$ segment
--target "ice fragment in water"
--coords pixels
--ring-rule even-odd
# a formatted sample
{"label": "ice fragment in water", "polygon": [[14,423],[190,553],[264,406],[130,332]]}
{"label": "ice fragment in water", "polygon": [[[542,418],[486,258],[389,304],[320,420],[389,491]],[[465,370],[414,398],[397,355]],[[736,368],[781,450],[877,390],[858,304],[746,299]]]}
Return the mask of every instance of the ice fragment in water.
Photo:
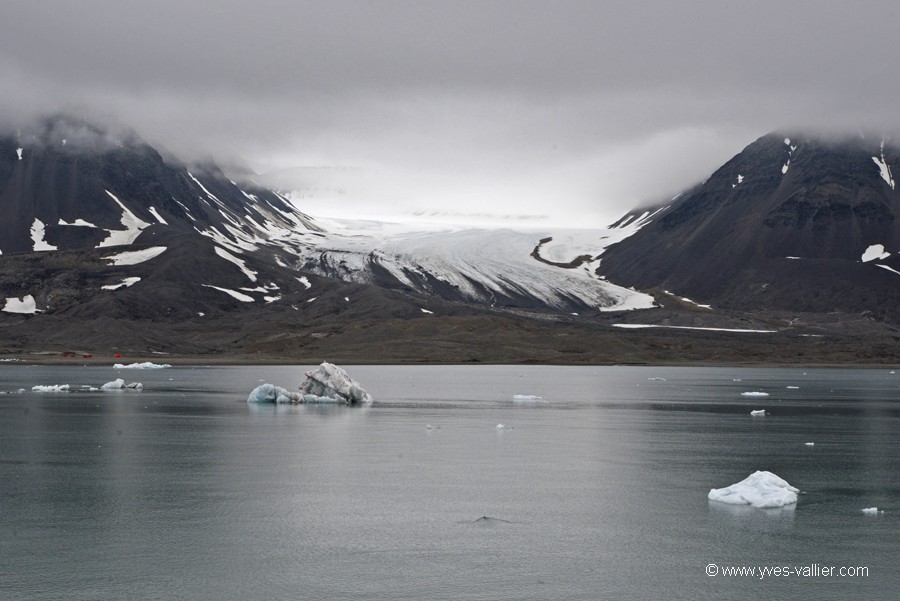
{"label": "ice fragment in water", "polygon": [[709,500],[730,504],[741,505],[749,505],[759,508],[770,508],[781,507],[796,503],[799,490],[771,472],[765,471],[756,471],[742,481],[721,489],[711,489],[707,496]]}

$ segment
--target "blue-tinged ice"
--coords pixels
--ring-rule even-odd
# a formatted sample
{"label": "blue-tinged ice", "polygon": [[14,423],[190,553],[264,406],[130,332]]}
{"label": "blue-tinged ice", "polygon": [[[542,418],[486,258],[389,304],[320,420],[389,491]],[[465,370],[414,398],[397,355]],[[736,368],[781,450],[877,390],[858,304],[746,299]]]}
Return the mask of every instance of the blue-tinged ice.
{"label": "blue-tinged ice", "polygon": [[300,395],[297,393],[293,393],[284,388],[266,383],[255,388],[248,397],[247,403],[296,403],[300,401]]}

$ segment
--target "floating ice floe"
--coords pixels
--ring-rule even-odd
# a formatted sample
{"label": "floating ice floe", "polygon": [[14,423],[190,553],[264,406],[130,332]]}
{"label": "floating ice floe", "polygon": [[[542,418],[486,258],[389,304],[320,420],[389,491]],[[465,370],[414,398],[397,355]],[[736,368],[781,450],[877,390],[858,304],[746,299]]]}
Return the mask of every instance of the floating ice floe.
{"label": "floating ice floe", "polygon": [[151,362],[147,362],[137,363],[138,362],[130,364],[122,364],[118,363],[113,366],[116,369],[157,369],[170,368],[173,367],[169,364],[156,364]]}
{"label": "floating ice floe", "polygon": [[649,376],[648,381],[666,381],[666,379],[662,377],[650,377]]}
{"label": "floating ice floe", "polygon": [[512,397],[514,401],[530,401],[541,400],[542,398],[541,396],[524,394],[517,394]]}
{"label": "floating ice floe", "polygon": [[765,416],[767,412],[763,409],[761,410],[751,410],[750,415],[753,416]]}
{"label": "floating ice floe", "polygon": [[291,392],[284,388],[267,383],[255,388],[248,397],[247,403],[276,403],[280,404],[289,403],[299,403],[301,395],[296,392]]}
{"label": "floating ice floe", "polygon": [[67,392],[70,390],[70,386],[67,384],[63,384],[61,385],[36,385],[32,387],[32,391],[39,392]]}
{"label": "floating ice floe", "polygon": [[743,392],[742,391],[741,396],[748,397],[767,397],[770,395],[769,394],[765,392],[749,391],[747,392]]}
{"label": "floating ice floe", "polygon": [[[868,507],[870,508],[865,508],[861,510],[863,514],[870,515],[876,515],[880,512],[877,507]],[[883,513],[882,509],[881,513]]]}
{"label": "floating ice floe", "polygon": [[128,384],[127,385],[123,379],[118,379],[106,383],[101,386],[101,390],[107,391],[124,390],[136,390],[138,391],[143,390],[143,383],[133,382]]}
{"label": "floating ice floe", "polygon": [[756,471],[742,481],[721,489],[711,489],[708,495],[708,500],[737,505],[748,505],[759,508],[776,508],[797,503],[797,493],[800,491],[778,476],[768,471]]}
{"label": "floating ice floe", "polygon": [[356,381],[351,378],[344,369],[331,363],[323,362],[317,369],[306,372],[306,379],[300,387],[304,403],[321,403],[336,402],[348,404],[370,403],[374,400]]}

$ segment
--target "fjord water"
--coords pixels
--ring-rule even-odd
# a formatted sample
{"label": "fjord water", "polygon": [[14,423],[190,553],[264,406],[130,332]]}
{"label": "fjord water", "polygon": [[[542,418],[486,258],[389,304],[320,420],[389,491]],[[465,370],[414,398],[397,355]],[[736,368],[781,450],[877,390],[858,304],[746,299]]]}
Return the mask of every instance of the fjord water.
{"label": "fjord water", "polygon": [[[246,394],[262,380],[295,389],[307,367],[224,367],[118,371],[108,367],[1,366],[0,393],[0,599],[702,599],[747,598],[888,599],[900,589],[900,444],[900,376],[887,370],[495,366],[347,367],[377,400],[371,407],[247,405]],[[707,501],[707,491],[737,482],[758,469],[774,472],[801,490],[797,506],[781,510],[748,509]],[[811,575],[725,576],[728,567],[810,568]],[[83,392],[79,385],[97,386],[116,377],[144,382],[144,392]],[[866,568],[867,576],[822,576],[822,567]],[[70,384],[69,393],[32,393],[35,384]],[[741,397],[746,390],[769,392],[765,398]],[[885,511],[876,516],[861,513],[873,505]],[[513,395],[541,396],[531,401],[513,401]],[[767,409],[767,417],[750,417],[752,409]]]}

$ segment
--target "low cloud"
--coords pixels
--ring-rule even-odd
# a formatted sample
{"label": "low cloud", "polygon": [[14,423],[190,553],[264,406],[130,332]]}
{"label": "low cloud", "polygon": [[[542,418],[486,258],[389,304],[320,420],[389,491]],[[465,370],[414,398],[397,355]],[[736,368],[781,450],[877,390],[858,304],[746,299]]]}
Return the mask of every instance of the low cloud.
{"label": "low cloud", "polygon": [[754,139],[777,128],[900,133],[900,118],[892,102],[900,91],[886,51],[899,10],[885,0],[826,7],[816,2],[783,3],[766,0],[741,7],[703,0],[677,4],[658,2],[376,2],[238,2],[146,3],[95,0],[47,2],[12,2],[0,27],[0,124],[9,130],[37,116],[62,111],[133,128],[145,139],[186,159],[214,157],[244,160],[261,173],[306,167],[299,185],[308,189],[312,210],[355,214],[477,216],[520,223],[546,220],[578,225],[605,224],[636,205],[663,199],[702,179]]}

